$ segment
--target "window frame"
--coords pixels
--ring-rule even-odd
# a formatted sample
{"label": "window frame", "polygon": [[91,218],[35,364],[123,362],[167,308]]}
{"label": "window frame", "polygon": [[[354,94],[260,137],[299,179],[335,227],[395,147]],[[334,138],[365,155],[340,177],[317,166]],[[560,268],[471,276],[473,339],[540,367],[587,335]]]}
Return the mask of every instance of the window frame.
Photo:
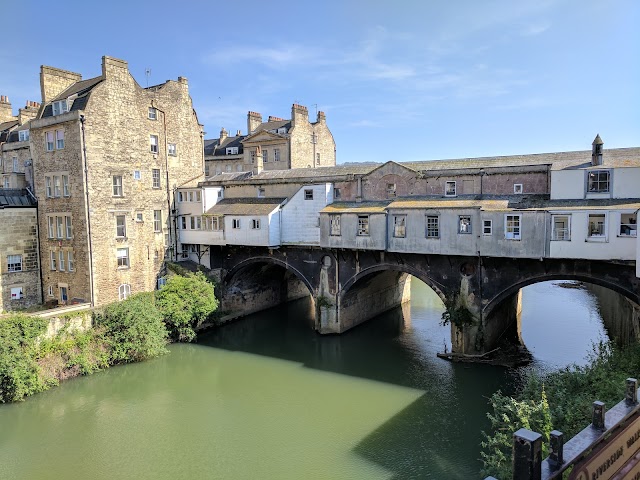
{"label": "window frame", "polygon": [[261,224],[260,219],[252,219],[252,229],[257,230],[261,229]]}
{"label": "window frame", "polygon": [[[551,214],[551,241],[571,241],[571,214]],[[566,218],[566,227],[561,228],[560,230],[566,230],[566,235],[564,232],[561,236],[557,233],[559,229],[556,226],[555,218]]]}
{"label": "window frame", "polygon": [[[522,239],[522,214],[505,214],[504,219],[504,229],[505,239],[508,240],[518,241]],[[516,223],[509,224],[510,221],[515,222],[517,221],[517,225]]]}
{"label": "window frame", "polygon": [[56,150],[59,150],[64,149],[65,143],[65,137],[64,130],[62,129],[56,129],[55,132],[55,142]]}
{"label": "window frame", "polygon": [[160,169],[154,169],[156,168],[152,169],[152,188],[156,189],[160,189],[161,187],[161,176]]}
{"label": "window frame", "polygon": [[241,229],[241,225],[240,218],[232,218],[232,229]]}
{"label": "window frame", "polygon": [[493,234],[493,226],[492,219],[483,219],[483,223],[482,228],[483,236],[492,236]]}
{"label": "window frame", "polygon": [[522,183],[518,183],[514,184],[514,194],[523,194],[524,192]]}
{"label": "window frame", "polygon": [[131,288],[130,284],[123,284],[119,285],[118,290],[119,301],[126,300],[130,295],[131,297]]}
{"label": "window frame", "polygon": [[[128,247],[122,247],[116,249],[117,269],[125,269],[130,268],[129,249]],[[123,253],[124,255],[120,254]]]}
{"label": "window frame", "polygon": [[64,174],[62,176],[61,174],[62,187],[62,191],[63,197],[70,197],[69,174]]}
{"label": "window frame", "polygon": [[387,198],[396,198],[397,194],[396,187],[396,183],[387,183],[386,186],[386,194]]}
{"label": "window frame", "polygon": [[159,137],[158,135],[150,134],[149,139],[150,137],[150,152],[157,155],[159,151]]}
{"label": "window frame", "polygon": [[167,145],[168,151],[168,155],[171,156],[177,156],[177,144],[175,143],[168,143],[168,147]]}
{"label": "window frame", "polygon": [[357,236],[370,236],[370,215],[357,215]]}
{"label": "window frame", "polygon": [[[591,240],[595,239],[600,240],[607,240],[607,235],[608,217],[606,213],[588,213],[587,234],[587,240]],[[602,228],[602,234],[593,234],[592,227],[591,229],[592,224],[591,217],[603,217]]]}
{"label": "window frame", "polygon": [[50,152],[54,151],[55,147],[55,135],[53,130],[52,130],[44,132],[45,138],[45,150],[46,152]]}
{"label": "window frame", "polygon": [[153,120],[157,120],[157,109],[154,107],[150,106],[149,108],[148,106],[148,119]]}
{"label": "window frame", "polygon": [[127,228],[126,223],[126,215],[120,214],[122,215],[115,215],[116,225],[116,238],[126,238],[126,232]]}
{"label": "window frame", "polygon": [[406,238],[406,230],[407,214],[393,214],[393,238]]}
{"label": "window frame", "polygon": [[[121,175],[112,175],[112,191],[113,197],[124,197],[123,180],[123,176]],[[119,181],[116,180],[119,179]]]}
{"label": "window frame", "polygon": [[7,255],[7,272],[23,272],[23,258],[22,254],[13,254],[11,255]]}
{"label": "window frame", "polygon": [[[440,239],[440,232],[439,215],[431,215],[427,214],[425,217],[425,238],[430,239]],[[433,224],[435,219],[435,228]]]}
{"label": "window frame", "polygon": [[330,232],[330,236],[341,236],[341,214],[330,214],[329,217]]}
{"label": "window frame", "polygon": [[[611,193],[611,170],[607,169],[596,169],[594,170],[587,170],[586,175],[586,194],[596,194]],[[592,183],[591,176],[598,174],[598,179],[593,181],[596,188],[594,189],[591,188]],[[606,180],[601,180],[599,176],[606,173]],[[606,189],[600,189],[600,184],[606,184]]]}
{"label": "window frame", "polygon": [[154,215],[153,219],[154,225],[154,232],[157,233],[162,232],[162,210],[154,210]]}
{"label": "window frame", "polygon": [[68,250],[67,253],[67,261],[68,271],[70,272],[74,271],[74,265],[73,252],[70,250]]}
{"label": "window frame", "polygon": [[305,201],[314,199],[313,193],[313,189],[304,189],[304,199]]}
{"label": "window frame", "polygon": [[[445,197],[456,197],[457,195],[457,182],[455,181],[445,181],[445,185],[444,194]],[[450,193],[450,188],[449,188],[452,184],[453,186],[453,193]]]}
{"label": "window frame", "polygon": [[[618,236],[626,238],[636,238],[638,230],[637,217],[637,213],[624,213],[620,212],[620,223],[618,231]],[[629,222],[623,224],[623,216],[628,216]],[[627,227],[630,233],[622,233],[623,227]],[[635,232],[635,234],[631,233]]]}
{"label": "window frame", "polygon": [[[466,235],[467,234],[472,234],[473,232],[471,215],[458,215],[458,234]],[[467,228],[463,228],[463,219],[468,219],[468,223],[465,225],[468,225],[468,231]]]}
{"label": "window frame", "polygon": [[30,134],[28,129],[26,130],[22,130],[18,131],[18,135],[20,143],[21,142],[28,141],[29,139]]}
{"label": "window frame", "polygon": [[280,161],[280,149],[278,148],[274,148],[274,162]]}

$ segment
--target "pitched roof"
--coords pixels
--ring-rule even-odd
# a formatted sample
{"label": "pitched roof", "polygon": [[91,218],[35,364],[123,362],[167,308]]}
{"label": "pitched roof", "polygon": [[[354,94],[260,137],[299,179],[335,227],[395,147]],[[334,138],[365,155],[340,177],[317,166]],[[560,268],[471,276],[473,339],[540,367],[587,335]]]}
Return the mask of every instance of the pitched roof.
{"label": "pitched roof", "polygon": [[27,191],[23,189],[4,189],[0,188],[0,209],[14,207],[28,207],[37,205],[35,199],[29,195]]}
{"label": "pitched roof", "polygon": [[323,213],[344,213],[365,214],[369,213],[373,214],[386,212],[386,208],[391,201],[377,201],[375,202],[362,202],[358,203],[354,202],[336,202],[328,205],[319,212]]}
{"label": "pitched roof", "polygon": [[53,116],[52,103],[61,100],[66,99],[70,96],[76,94],[77,96],[68,110],[71,111],[83,110],[86,106],[91,90],[102,81],[102,77],[100,76],[89,79],[76,82],[69,87],[48,103],[45,106],[41,118],[44,118]]}
{"label": "pitched roof", "polygon": [[243,154],[243,146],[241,142],[246,136],[238,135],[240,136],[227,136],[220,145],[219,137],[218,139],[205,140],[204,147],[204,152],[206,156],[226,156],[226,148],[231,147],[238,147],[238,155]]}
{"label": "pitched roof", "polygon": [[213,215],[255,215],[266,215],[270,213],[282,204],[287,198],[253,198],[229,198],[220,200],[216,205],[207,210],[206,214]]}

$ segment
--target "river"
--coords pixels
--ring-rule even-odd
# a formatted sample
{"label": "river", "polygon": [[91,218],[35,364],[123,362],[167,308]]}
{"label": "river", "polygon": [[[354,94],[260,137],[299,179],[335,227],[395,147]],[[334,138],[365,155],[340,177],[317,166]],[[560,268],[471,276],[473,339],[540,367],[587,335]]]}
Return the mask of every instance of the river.
{"label": "river", "polygon": [[515,370],[485,365],[453,364],[435,357],[448,341],[449,329],[439,325],[443,305],[428,287],[414,280],[411,307],[394,310],[339,336],[321,337],[311,330],[310,301],[303,300],[251,316],[201,336],[197,344],[170,345],[170,354],[144,363],[113,368],[88,377],[79,378],[18,404],[0,405],[0,479],[296,479],[479,479],[481,430],[487,429],[487,398],[498,389],[511,393],[525,371],[553,369],[574,362],[582,363],[593,342],[606,336],[594,297],[587,290],[564,288],[555,281],[528,286],[523,293],[523,339],[536,358],[532,365]]}

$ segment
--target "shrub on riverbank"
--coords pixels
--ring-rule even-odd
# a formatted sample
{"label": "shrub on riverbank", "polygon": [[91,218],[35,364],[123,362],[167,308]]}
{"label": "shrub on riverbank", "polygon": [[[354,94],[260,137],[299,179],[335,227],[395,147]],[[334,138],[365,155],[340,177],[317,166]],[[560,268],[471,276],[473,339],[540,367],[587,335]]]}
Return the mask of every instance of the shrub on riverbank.
{"label": "shrub on riverbank", "polygon": [[39,374],[37,359],[36,339],[46,331],[48,321],[43,319],[30,317],[20,314],[14,314],[0,322],[0,403],[16,401],[45,389],[46,387]]}
{"label": "shrub on riverbank", "polygon": [[166,353],[166,347],[168,335],[161,313],[157,306],[153,292],[136,294],[123,301],[107,305],[104,309],[95,313],[93,319],[96,332],[100,334],[103,339],[108,352],[108,362],[112,365],[139,361]]}
{"label": "shrub on riverbank", "polygon": [[165,285],[155,294],[158,307],[162,313],[170,333],[170,337],[175,341],[184,342],[189,342],[194,340],[196,336],[195,329],[211,316],[218,306],[214,293],[214,286],[203,273],[199,272],[195,274],[189,274],[185,276],[177,275],[170,277]]}
{"label": "shrub on riverbank", "polygon": [[[490,434],[485,434],[481,455],[484,466],[483,475],[492,475],[499,479],[511,478],[511,462],[512,434],[520,428],[527,428],[543,434],[543,447],[545,457],[550,427],[564,432],[565,442],[590,424],[593,400],[601,400],[609,409],[624,398],[625,378],[636,377],[640,371],[640,344],[634,344],[621,349],[609,343],[599,343],[591,353],[585,366],[573,366],[541,376],[531,375],[522,390],[513,399],[498,392],[489,399],[493,411],[488,415],[492,425]],[[541,417],[543,410],[547,410],[551,418]],[[548,402],[547,407],[542,404]]]}

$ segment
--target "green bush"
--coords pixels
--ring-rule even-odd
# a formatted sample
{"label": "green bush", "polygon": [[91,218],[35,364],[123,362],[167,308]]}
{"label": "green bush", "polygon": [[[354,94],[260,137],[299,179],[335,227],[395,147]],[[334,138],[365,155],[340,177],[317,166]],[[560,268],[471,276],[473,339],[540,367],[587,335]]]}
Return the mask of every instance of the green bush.
{"label": "green bush", "polygon": [[107,305],[102,311],[94,313],[94,322],[95,326],[101,334],[108,349],[109,361],[110,365],[139,361],[166,353],[167,331],[163,321],[163,316],[157,307],[153,293],[141,293],[132,296],[123,301]]}
{"label": "green bush", "polygon": [[[585,366],[573,366],[541,376],[531,375],[515,399],[496,393],[489,399],[494,413],[488,413],[492,429],[490,433],[486,434],[481,455],[484,466],[483,474],[496,476],[498,478],[511,478],[511,457],[512,433],[522,427],[537,431],[543,435],[545,448],[547,443],[549,426],[563,432],[566,440],[571,438],[591,423],[592,404],[596,399],[604,402],[609,409],[624,398],[625,378],[636,377],[640,371],[640,344],[634,344],[621,349],[612,344],[602,342],[594,347]],[[548,411],[550,415],[550,425],[546,424],[546,417],[540,421],[542,401],[548,401]],[[529,405],[538,405],[529,409]]]}
{"label": "green bush", "polygon": [[163,315],[169,329],[171,338],[177,341],[192,341],[196,338],[195,329],[203,323],[219,306],[214,294],[214,286],[203,273],[199,272],[185,276],[175,275],[169,278],[166,284],[156,294],[157,304]]}
{"label": "green bush", "polygon": [[0,403],[22,400],[26,396],[44,390],[46,386],[39,376],[39,370],[36,358],[36,339],[46,331],[48,320],[19,314],[15,314],[7,318],[0,320]]}

